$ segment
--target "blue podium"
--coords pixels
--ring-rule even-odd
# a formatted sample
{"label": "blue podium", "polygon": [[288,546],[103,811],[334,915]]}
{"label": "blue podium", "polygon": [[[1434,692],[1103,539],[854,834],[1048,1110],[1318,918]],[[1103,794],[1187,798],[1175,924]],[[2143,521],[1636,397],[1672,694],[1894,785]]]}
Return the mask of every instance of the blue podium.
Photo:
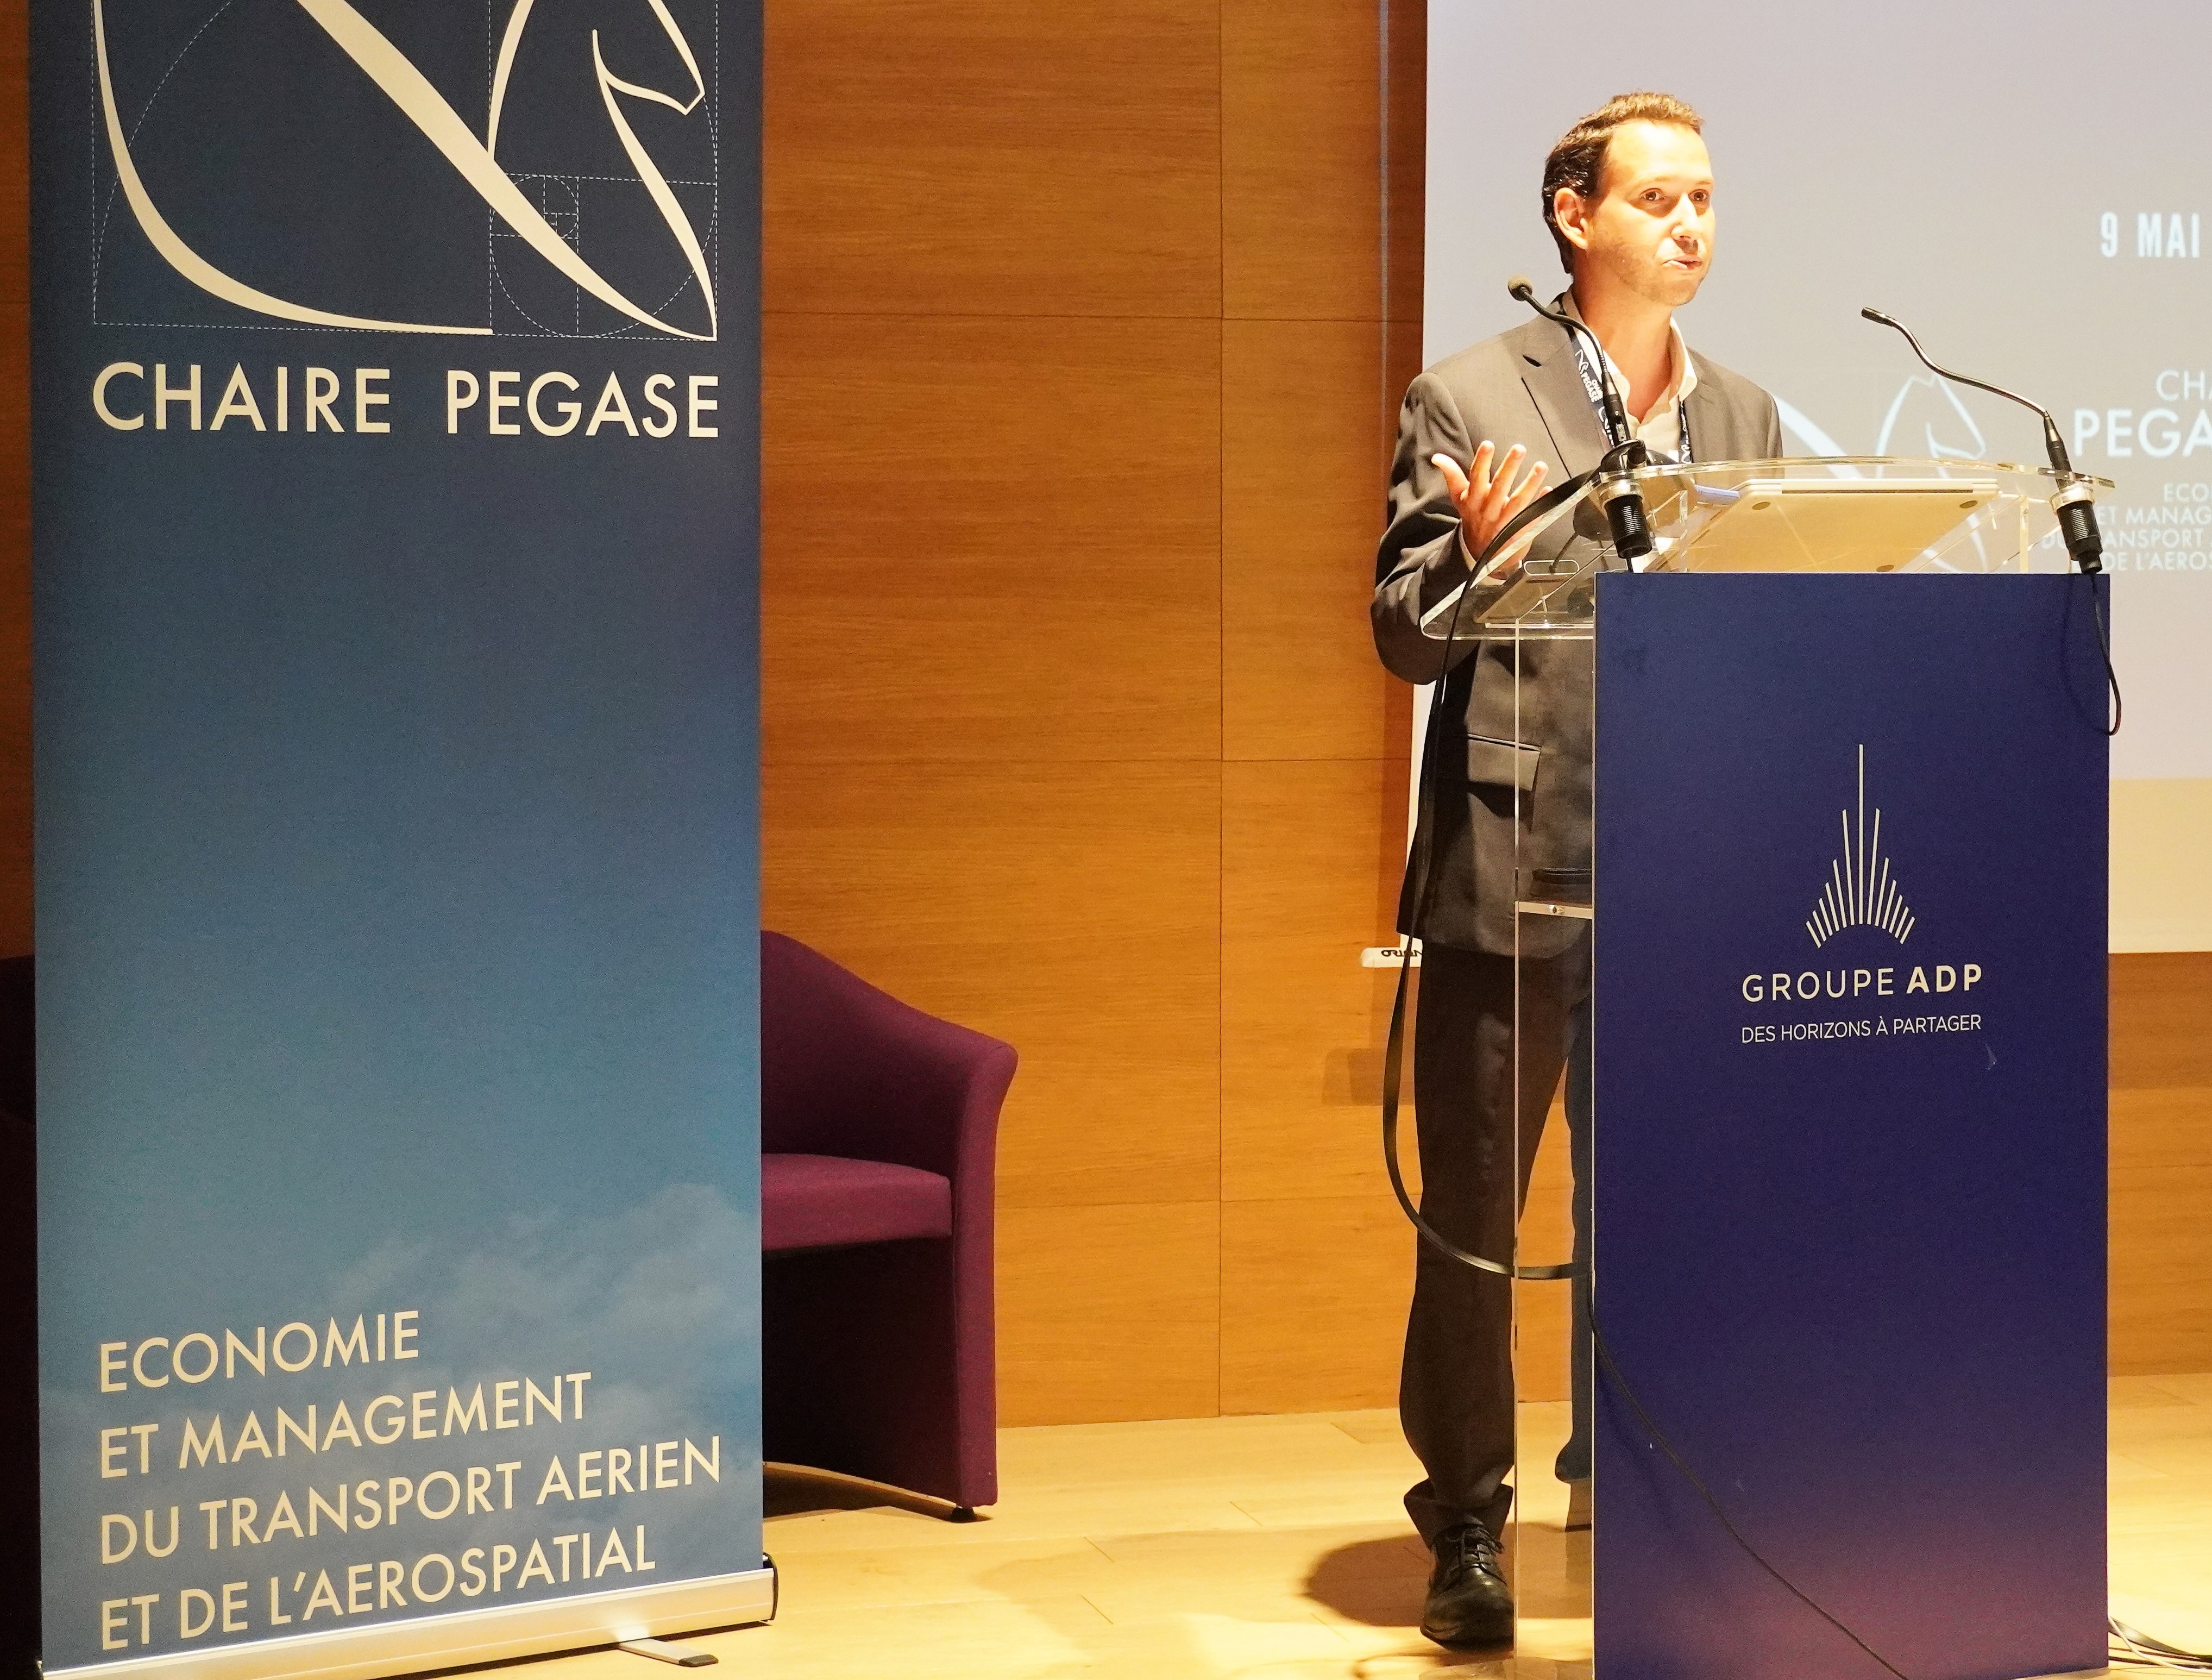
{"label": "blue podium", "polygon": [[1598,1680],[2008,1680],[2101,1668],[2105,1661],[2106,752],[2102,580],[2071,575],[2052,535],[2051,476],[1976,463],[1870,461],[1730,464],[1647,475],[1658,549],[1639,573],[1592,543],[1468,603],[1521,673],[1547,669],[1530,642],[1585,639],[1594,721],[1586,875],[1563,855],[1540,766],[1522,800],[1523,947],[1556,953],[1561,916],[1591,918],[1592,1210],[1584,1250],[1596,1333],[1589,1609]]}

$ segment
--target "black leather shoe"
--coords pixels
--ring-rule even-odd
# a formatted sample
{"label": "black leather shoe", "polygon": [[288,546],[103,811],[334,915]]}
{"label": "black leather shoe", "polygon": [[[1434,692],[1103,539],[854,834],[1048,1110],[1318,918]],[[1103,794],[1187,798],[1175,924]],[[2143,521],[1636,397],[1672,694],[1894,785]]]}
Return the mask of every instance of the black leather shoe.
{"label": "black leather shoe", "polygon": [[1512,1595],[1501,1573],[1498,1543],[1486,1526],[1478,1521],[1447,1531],[1437,1538],[1433,1548],[1435,1561],[1427,1592],[1420,1632],[1434,1642],[1451,1649],[1488,1649],[1510,1645],[1514,1636],[1515,1616]]}

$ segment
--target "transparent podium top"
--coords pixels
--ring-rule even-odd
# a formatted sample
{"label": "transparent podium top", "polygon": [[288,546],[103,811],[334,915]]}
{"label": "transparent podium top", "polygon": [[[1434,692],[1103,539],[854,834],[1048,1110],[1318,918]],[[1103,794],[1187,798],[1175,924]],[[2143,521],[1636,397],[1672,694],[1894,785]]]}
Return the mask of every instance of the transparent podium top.
{"label": "transparent podium top", "polygon": [[[1837,457],[1651,466],[1632,474],[1644,499],[1654,550],[1632,569],[1647,572],[2031,572],[2069,569],[2052,498],[2079,485],[2097,495],[2112,488],[2108,479],[2007,464],[1930,459]],[[1631,569],[1613,550],[1596,482],[1527,529],[1530,546],[1522,563],[1493,569],[1425,614],[1424,628],[1433,639],[1589,634],[1595,572]]]}

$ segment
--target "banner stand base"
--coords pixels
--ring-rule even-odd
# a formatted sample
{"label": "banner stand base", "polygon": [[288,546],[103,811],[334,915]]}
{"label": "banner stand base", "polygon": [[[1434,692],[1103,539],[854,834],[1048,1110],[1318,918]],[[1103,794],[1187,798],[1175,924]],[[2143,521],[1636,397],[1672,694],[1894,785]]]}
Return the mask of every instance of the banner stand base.
{"label": "banner stand base", "polygon": [[675,1665],[691,1667],[716,1665],[719,1659],[714,1654],[695,1647],[656,1639],[645,1639],[622,1642],[617,1648],[627,1653]]}
{"label": "banner stand base", "polygon": [[151,1680],[189,1676],[191,1680],[365,1680],[640,1641],[661,1635],[765,1622],[773,1616],[776,1595],[775,1571],[766,1568],[647,1587],[455,1613],[449,1616],[311,1634],[109,1663],[43,1670],[45,1680]]}

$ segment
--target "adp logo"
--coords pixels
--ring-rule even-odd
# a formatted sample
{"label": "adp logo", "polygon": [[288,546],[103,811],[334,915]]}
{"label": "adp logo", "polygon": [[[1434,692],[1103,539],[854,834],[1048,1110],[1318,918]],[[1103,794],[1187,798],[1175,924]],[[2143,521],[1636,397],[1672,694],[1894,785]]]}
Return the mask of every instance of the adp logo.
{"label": "adp logo", "polygon": [[714,0],[497,0],[483,8],[349,0],[89,0],[97,130],[90,256],[94,320],[131,326],[234,326],[566,338],[713,341],[719,336],[721,130],[717,84],[720,18]]}
{"label": "adp logo", "polygon": [[1858,747],[1856,808],[1841,811],[1842,845],[1805,928],[1816,948],[1823,947],[1847,927],[1872,926],[1892,936],[1901,947],[1909,938],[1915,920],[1902,895],[1901,886],[1891,878],[1891,861],[1881,854],[1881,809],[1874,809],[1869,835],[1865,788],[1865,747]]}
{"label": "adp logo", "polygon": [[[1858,745],[1853,799],[1838,809],[1839,842],[1802,926],[1817,959],[1814,965],[1797,966],[1785,958],[1766,971],[1746,974],[1739,983],[1741,998],[1748,1003],[1803,1003],[1969,993],[1985,977],[1982,965],[1973,962],[1909,962],[1904,959],[1920,922],[1883,837],[1883,809],[1868,803],[1866,747]],[[1836,965],[1847,950],[1854,960],[1848,965]]]}

